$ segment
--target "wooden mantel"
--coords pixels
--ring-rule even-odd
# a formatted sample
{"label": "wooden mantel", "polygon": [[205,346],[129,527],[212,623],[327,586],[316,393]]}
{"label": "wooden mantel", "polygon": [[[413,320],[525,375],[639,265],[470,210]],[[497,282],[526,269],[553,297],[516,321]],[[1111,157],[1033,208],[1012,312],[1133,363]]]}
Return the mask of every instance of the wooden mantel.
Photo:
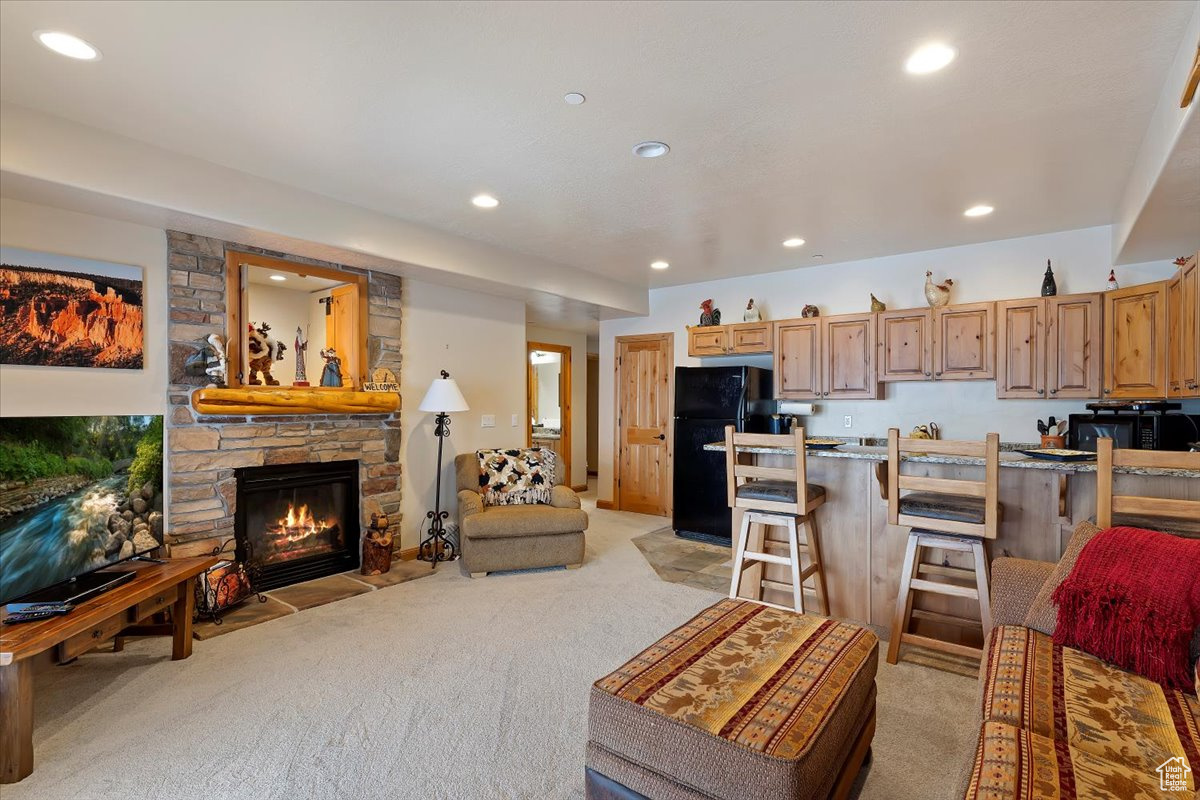
{"label": "wooden mantel", "polygon": [[191,406],[201,415],[370,414],[385,414],[397,411],[400,406],[400,396],[394,392],[370,392],[329,388],[264,387],[218,388],[199,388],[191,394]]}

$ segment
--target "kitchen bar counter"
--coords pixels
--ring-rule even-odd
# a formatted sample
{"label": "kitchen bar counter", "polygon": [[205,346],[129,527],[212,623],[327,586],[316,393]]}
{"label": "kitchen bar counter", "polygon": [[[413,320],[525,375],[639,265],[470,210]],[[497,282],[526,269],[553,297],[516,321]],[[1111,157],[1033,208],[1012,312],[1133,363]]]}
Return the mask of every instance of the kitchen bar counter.
{"label": "kitchen bar counter", "polygon": [[[1063,462],[1035,458],[1010,449],[1000,453],[1000,467],[1005,468],[1037,469],[1063,473],[1094,473],[1097,468],[1095,461]],[[887,460],[887,447],[847,444],[834,449],[808,449],[808,458],[827,458],[854,459],[880,462]],[[1141,467],[1114,467],[1114,473],[1166,477],[1200,478],[1200,470],[1147,468]],[[983,465],[983,460],[977,458],[928,454],[930,455],[907,455],[903,457],[904,462],[971,466]],[[759,455],[794,456],[796,451],[790,447],[740,447],[739,451]],[[704,445],[704,450],[724,452],[726,443],[720,441]]]}

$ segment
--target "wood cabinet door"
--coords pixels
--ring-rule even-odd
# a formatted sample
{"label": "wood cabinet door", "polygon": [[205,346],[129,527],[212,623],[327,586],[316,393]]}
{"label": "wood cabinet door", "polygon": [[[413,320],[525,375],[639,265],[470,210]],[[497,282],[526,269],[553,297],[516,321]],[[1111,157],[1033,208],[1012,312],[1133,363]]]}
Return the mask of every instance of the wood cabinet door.
{"label": "wood cabinet door", "polygon": [[1162,399],[1167,394],[1167,286],[1165,280],[1106,292],[1104,299],[1104,322],[1107,335],[1104,340],[1104,398]]}
{"label": "wood cabinet door", "polygon": [[1195,398],[1200,396],[1200,252],[1190,258],[1181,269],[1182,337],[1183,344],[1182,361],[1181,396]]}
{"label": "wood cabinet door", "polygon": [[932,377],[932,315],[929,309],[909,309],[882,312],[877,315],[877,337],[879,345],[878,381],[885,382],[926,380]]}
{"label": "wood cabinet door", "polygon": [[1182,398],[1183,376],[1184,371],[1183,358],[1184,349],[1183,338],[1183,316],[1182,271],[1167,283],[1167,340],[1167,397]]}
{"label": "wood cabinet door", "polygon": [[730,324],[728,327],[730,334],[729,340],[730,352],[740,354],[751,354],[768,353],[772,352],[773,336],[773,325],[768,322]]}
{"label": "wood cabinet door", "polygon": [[832,399],[875,399],[878,392],[875,337],[876,325],[871,313],[822,318],[822,397]]}
{"label": "wood cabinet door", "polygon": [[787,399],[815,399],[821,396],[821,350],[821,320],[816,318],[779,321],[775,323],[774,381],[776,398]]}
{"label": "wood cabinet door", "polygon": [[994,360],[995,302],[953,305],[934,309],[933,378],[940,380],[970,380],[991,379],[995,377]]}
{"label": "wood cabinet door", "polygon": [[688,329],[689,356],[724,355],[728,353],[728,328],[724,326],[696,326]]}
{"label": "wood cabinet door", "polygon": [[1102,296],[1097,293],[1046,298],[1046,384],[1047,396],[1053,398],[1092,399],[1101,397],[1101,334]]}
{"label": "wood cabinet door", "polygon": [[1037,399],[1045,396],[1047,340],[1045,334],[1046,301],[1040,298],[1002,301],[996,304],[996,375],[997,397],[1002,399],[1023,398]]}

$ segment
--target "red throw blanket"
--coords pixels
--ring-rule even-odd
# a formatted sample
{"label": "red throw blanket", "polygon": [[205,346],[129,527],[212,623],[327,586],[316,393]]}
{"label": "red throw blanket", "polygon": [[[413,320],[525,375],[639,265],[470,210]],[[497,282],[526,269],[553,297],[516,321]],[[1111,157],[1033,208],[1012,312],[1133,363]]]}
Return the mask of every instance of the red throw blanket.
{"label": "red throw blanket", "polygon": [[1193,685],[1189,664],[1189,645],[1200,619],[1200,541],[1132,527],[1115,527],[1099,533],[1083,548],[1071,573],[1051,595],[1059,610],[1053,639],[1055,644],[1074,647],[1169,687],[1187,690]]}

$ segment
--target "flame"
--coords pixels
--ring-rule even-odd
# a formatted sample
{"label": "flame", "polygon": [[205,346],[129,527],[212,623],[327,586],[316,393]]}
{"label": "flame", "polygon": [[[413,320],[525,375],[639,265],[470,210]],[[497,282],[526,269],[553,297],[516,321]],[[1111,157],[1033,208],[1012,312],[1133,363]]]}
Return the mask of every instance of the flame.
{"label": "flame", "polygon": [[284,537],[290,541],[303,538],[328,529],[331,524],[327,521],[318,521],[309,510],[307,504],[301,504],[297,510],[290,502],[286,516],[278,520],[274,532]]}

